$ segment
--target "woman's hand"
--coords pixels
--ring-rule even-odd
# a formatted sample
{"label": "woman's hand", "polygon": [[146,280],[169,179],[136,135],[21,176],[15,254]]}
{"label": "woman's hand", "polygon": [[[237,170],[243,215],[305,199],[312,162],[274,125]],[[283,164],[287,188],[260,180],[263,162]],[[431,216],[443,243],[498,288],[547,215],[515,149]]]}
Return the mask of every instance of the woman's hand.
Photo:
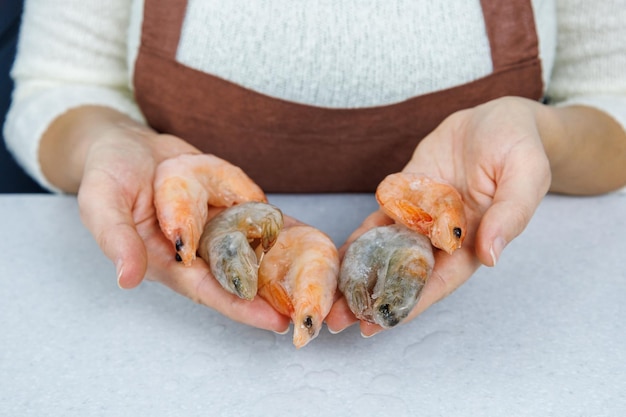
{"label": "woman's hand", "polygon": [[199,258],[189,268],[176,262],[172,245],[160,230],[153,201],[153,183],[156,167],[162,160],[186,153],[199,153],[196,149],[180,139],[170,135],[160,135],[112,110],[98,107],[87,107],[74,110],[59,118],[46,133],[42,141],[41,156],[44,172],[52,183],[68,192],[78,192],[78,201],[83,222],[93,235],[104,254],[116,264],[118,284],[121,288],[134,288],[146,277],[158,281],[195,301],[206,305],[237,321],[282,333],[288,329],[288,319],[278,313],[258,296],[253,302],[243,300],[225,291],[210,273],[207,265]]}
{"label": "woman's hand", "polygon": [[[465,201],[468,225],[467,236],[462,248],[450,255],[438,249],[435,254],[435,267],[432,275],[423,290],[419,302],[406,320],[410,320],[457,288],[471,276],[480,265],[494,266],[506,245],[523,231],[550,186],[552,178],[547,148],[553,144],[542,141],[538,112],[544,111],[540,104],[525,99],[505,98],[453,114],[419,144],[412,158],[403,171],[421,173],[443,179],[457,188]],[[335,304],[327,320],[330,331],[338,331],[356,320],[341,298]],[[350,238],[346,245],[371,227],[391,223],[389,219],[379,211],[370,216]],[[378,326],[363,321],[360,325],[363,336],[371,336],[382,329]]]}

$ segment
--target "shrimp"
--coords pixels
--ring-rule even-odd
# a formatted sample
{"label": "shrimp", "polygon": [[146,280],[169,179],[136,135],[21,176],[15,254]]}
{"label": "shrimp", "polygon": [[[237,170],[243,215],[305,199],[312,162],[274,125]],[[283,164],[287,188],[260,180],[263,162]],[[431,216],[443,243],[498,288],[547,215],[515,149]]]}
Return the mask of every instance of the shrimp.
{"label": "shrimp", "polygon": [[414,232],[399,224],[376,227],[363,234],[349,246],[343,259],[338,284],[351,310],[357,318],[377,324],[385,328],[393,327],[405,318],[417,303],[422,289],[430,276],[434,265],[434,257],[431,243],[426,236]]}
{"label": "shrimp", "polygon": [[460,248],[466,235],[466,221],[463,201],[457,190],[451,185],[434,180],[426,176],[412,173],[395,173],[386,177],[379,185],[376,192],[376,198],[383,211],[394,220],[417,232],[428,236],[434,246],[447,252],[451,253]]}
{"label": "shrimp", "polygon": [[293,344],[299,349],[318,336],[324,320],[332,306],[337,285],[337,278],[339,267],[339,259],[337,249],[329,237],[322,232],[312,227],[304,225],[298,225],[283,229],[275,245],[264,258],[259,269],[259,295],[271,304],[279,313],[291,317],[294,324]]}
{"label": "shrimp", "polygon": [[179,156],[165,160],[158,165],[154,181],[154,205],[161,230],[174,247],[176,252],[176,258],[188,267],[195,258],[199,240],[208,217],[208,206],[225,207],[248,201],[267,201],[263,192],[241,169],[215,156],[207,154],[184,154]]}
{"label": "shrimp", "polygon": [[[256,296],[258,285],[258,268],[260,260],[274,245],[283,226],[283,215],[279,209],[267,203],[255,202],[249,202],[227,208],[208,222],[200,239],[198,255],[209,264],[212,273],[224,289],[244,299],[251,300]],[[254,248],[259,248],[262,252],[258,258]]]}

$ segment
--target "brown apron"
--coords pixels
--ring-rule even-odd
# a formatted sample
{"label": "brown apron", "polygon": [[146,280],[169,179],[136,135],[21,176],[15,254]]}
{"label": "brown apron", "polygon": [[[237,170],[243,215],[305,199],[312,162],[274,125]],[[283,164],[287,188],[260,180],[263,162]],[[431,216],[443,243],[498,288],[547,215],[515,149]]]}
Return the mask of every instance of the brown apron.
{"label": "brown apron", "polygon": [[543,92],[537,37],[531,1],[515,1],[481,0],[492,55],[493,73],[469,83],[409,99],[392,105],[354,109],[333,109],[299,104],[267,96],[219,78],[182,65],[175,58],[186,8],[186,1],[145,0],[141,43],[135,68],[134,84],[137,101],[149,124],[158,131],[172,134],[184,139],[204,152],[215,154],[240,167],[267,192],[371,192],[387,174],[400,171],[409,160],[418,142],[435,128],[445,117],[458,110],[472,107],[501,96],[519,96],[539,100]]}

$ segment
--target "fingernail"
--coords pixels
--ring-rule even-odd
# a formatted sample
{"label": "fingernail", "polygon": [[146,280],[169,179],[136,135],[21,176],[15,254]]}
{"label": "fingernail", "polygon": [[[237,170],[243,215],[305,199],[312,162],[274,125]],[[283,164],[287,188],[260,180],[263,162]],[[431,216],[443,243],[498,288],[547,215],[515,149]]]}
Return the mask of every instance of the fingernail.
{"label": "fingernail", "polygon": [[369,335],[367,335],[362,332],[361,333],[361,337],[365,338],[366,339],[370,338],[374,336],[379,333],[380,333],[381,330],[377,331]]}
{"label": "fingernail", "polygon": [[116,264],[117,280],[117,284],[120,289],[124,289],[120,284],[121,277],[124,269],[123,264],[121,260],[119,260]]}
{"label": "fingernail", "polygon": [[501,255],[502,251],[506,245],[506,241],[501,237],[497,237],[493,242],[491,247],[490,250],[490,254],[492,259],[493,265],[491,266],[496,266],[497,262]]}
{"label": "fingernail", "polygon": [[338,334],[345,330],[348,327],[342,327],[344,328],[338,329],[337,330],[330,328],[332,327],[327,326],[328,332],[334,335]]}
{"label": "fingernail", "polygon": [[273,332],[278,335],[284,335],[288,333],[290,329],[290,327],[288,327],[283,331],[278,331],[274,330]]}

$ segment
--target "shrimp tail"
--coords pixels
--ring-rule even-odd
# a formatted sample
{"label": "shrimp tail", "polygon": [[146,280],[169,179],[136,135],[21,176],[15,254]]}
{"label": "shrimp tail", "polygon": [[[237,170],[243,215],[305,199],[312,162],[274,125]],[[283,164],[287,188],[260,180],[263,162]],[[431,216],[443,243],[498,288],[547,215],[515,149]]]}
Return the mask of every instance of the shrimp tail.
{"label": "shrimp tail", "polygon": [[262,226],[262,230],[260,239],[260,243],[263,250],[263,254],[267,253],[275,244],[282,229],[283,225],[282,216],[280,218],[280,222],[268,216],[267,221],[263,222]]}

